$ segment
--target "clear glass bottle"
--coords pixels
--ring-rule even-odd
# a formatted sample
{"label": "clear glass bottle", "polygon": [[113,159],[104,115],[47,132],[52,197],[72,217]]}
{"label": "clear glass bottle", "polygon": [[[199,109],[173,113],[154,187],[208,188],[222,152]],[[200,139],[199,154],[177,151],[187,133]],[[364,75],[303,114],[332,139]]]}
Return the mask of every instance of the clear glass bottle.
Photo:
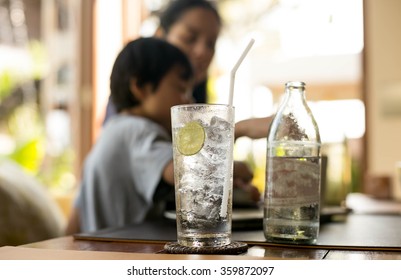
{"label": "clear glass bottle", "polygon": [[316,242],[319,230],[320,194],[321,160],[321,143],[318,126],[305,100],[305,82],[287,82],[285,86],[285,96],[271,124],[267,140],[266,180],[264,202],[264,234],[268,242],[300,244],[312,244]]}

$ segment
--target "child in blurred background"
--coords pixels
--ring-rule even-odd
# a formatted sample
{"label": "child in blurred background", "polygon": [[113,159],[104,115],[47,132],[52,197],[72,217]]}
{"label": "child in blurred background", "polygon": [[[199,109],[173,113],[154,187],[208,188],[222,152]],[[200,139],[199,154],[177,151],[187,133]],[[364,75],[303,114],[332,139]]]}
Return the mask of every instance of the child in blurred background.
{"label": "child in blurred background", "polygon": [[[186,55],[177,48],[163,40],[155,38],[140,38],[127,44],[117,57],[112,70],[110,82],[111,96],[118,113],[107,122],[100,136],[85,161],[83,175],[68,227],[66,233],[87,232],[109,227],[119,227],[129,224],[142,222],[147,219],[160,218],[165,208],[166,198],[174,194],[174,179],[170,108],[175,105],[192,103],[193,99],[191,94],[194,80],[192,66]],[[245,136],[259,138],[267,136],[268,123],[259,119],[240,121],[236,126],[236,137]],[[251,177],[243,181],[241,187],[260,198],[257,190],[250,183]],[[237,173],[243,172],[237,169]]]}

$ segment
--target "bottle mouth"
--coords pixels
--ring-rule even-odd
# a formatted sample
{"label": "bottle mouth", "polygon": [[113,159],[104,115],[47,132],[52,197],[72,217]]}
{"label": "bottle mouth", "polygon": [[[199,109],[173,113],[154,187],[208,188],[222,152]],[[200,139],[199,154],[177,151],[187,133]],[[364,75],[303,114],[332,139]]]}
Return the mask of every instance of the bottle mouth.
{"label": "bottle mouth", "polygon": [[290,81],[285,84],[286,89],[287,88],[305,88],[306,84],[304,82],[300,81]]}

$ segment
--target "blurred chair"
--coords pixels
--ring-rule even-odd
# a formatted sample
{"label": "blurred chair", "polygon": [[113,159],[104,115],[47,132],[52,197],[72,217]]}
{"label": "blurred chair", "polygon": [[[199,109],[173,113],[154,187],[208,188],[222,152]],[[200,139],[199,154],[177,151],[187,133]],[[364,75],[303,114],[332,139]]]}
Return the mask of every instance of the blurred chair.
{"label": "blurred chair", "polygon": [[63,232],[65,224],[65,219],[60,209],[56,203],[49,195],[44,186],[40,184],[37,180],[23,171],[19,165],[10,161],[0,161],[0,246],[10,245],[14,246],[43,240],[56,237],[61,236]]}

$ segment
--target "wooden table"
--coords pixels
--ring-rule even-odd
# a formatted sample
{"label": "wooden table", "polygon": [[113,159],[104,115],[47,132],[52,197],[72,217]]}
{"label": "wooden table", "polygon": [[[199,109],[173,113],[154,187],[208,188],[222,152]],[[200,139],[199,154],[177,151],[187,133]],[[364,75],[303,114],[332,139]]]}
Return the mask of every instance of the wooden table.
{"label": "wooden table", "polygon": [[[101,255],[90,255],[85,256],[81,254],[66,254],[60,251],[72,250],[76,251],[129,253],[128,255],[122,254],[109,254],[105,255],[106,258],[127,259],[149,258],[160,259],[185,259],[189,256],[184,255],[159,254],[163,249],[165,242],[155,241],[132,241],[128,242],[124,241],[104,241],[76,240],[71,236],[58,238],[29,244],[18,247],[17,251],[24,248],[39,249],[46,249],[43,255],[31,256],[34,258],[45,259],[50,256],[51,258],[62,259],[72,257],[72,259],[78,258],[102,258]],[[243,259],[300,259],[323,260],[401,260],[401,251],[362,250],[326,249],[319,249],[287,247],[268,245],[250,245],[247,253],[237,256],[201,255],[197,255],[197,259],[229,259],[234,258]],[[17,258],[21,257],[26,258],[26,253],[38,253],[21,250],[14,255]],[[0,259],[2,259],[1,250],[0,251]],[[10,259],[10,255],[5,259]],[[11,249],[15,247],[7,247]]]}
{"label": "wooden table", "polygon": [[[67,236],[24,245],[16,247],[0,247],[0,259],[293,259],[316,260],[401,260],[401,210],[401,204],[392,204],[391,211],[382,205],[374,212],[374,204],[369,204],[369,213],[362,213],[360,208],[352,214],[348,215],[345,221],[334,223],[329,223],[322,225],[317,245],[307,246],[294,246],[265,243],[261,230],[233,232],[235,240],[244,241],[250,246],[246,253],[234,256],[224,255],[176,255],[163,253],[163,247],[168,240],[175,240],[175,228],[165,224],[152,224],[153,227],[142,228],[139,226],[101,231],[86,239],[85,235],[77,238]],[[161,238],[154,237],[151,233],[161,232]],[[378,211],[385,208],[387,211]]]}
{"label": "wooden table", "polygon": [[[72,236],[67,236],[48,240],[24,245],[17,247],[6,247],[0,248],[0,259],[21,258],[26,258],[28,253],[29,258],[50,259],[78,259],[82,258],[119,259],[138,259],[142,258],[149,259],[183,259],[194,258],[194,255],[178,255],[166,254],[162,252],[164,246],[167,241],[131,239],[105,239],[101,238],[97,239],[77,239]],[[271,244],[264,242],[256,241],[246,241],[249,247],[247,252],[238,256],[206,255],[197,255],[196,259],[288,259],[333,260],[401,260],[401,244],[393,247],[385,247],[341,246],[324,245],[300,246],[293,246],[277,244]],[[96,252],[110,252],[107,254],[93,254]],[[339,234],[338,239],[347,239]],[[397,217],[401,225],[401,216]],[[397,236],[401,236],[400,232]]]}

